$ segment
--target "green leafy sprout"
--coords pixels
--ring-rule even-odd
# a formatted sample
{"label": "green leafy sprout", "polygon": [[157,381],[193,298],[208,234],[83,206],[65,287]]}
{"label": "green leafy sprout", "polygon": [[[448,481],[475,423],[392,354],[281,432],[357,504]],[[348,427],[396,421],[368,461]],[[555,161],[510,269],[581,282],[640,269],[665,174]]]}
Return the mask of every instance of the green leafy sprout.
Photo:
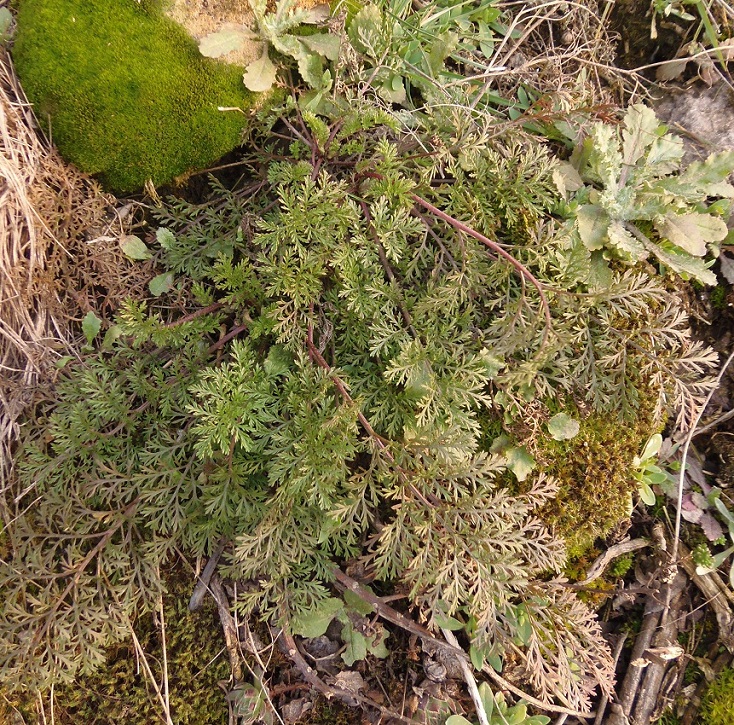
{"label": "green leafy sprout", "polygon": [[293,32],[302,25],[323,23],[329,16],[328,5],[321,5],[311,8],[299,8],[295,0],[277,0],[275,12],[268,12],[268,0],[249,0],[257,25],[257,33],[245,27],[228,27],[205,36],[199,43],[200,52],[206,57],[219,58],[232,51],[241,49],[254,41],[262,46],[260,57],[248,65],[243,76],[244,85],[251,91],[260,92],[270,90],[276,81],[277,67],[270,56],[270,48],[297,61],[300,75],[309,86],[315,89],[321,89],[330,86],[331,74],[323,68],[323,58],[336,62],[339,54],[340,37],[331,33],[319,32],[300,34]]}
{"label": "green leafy sprout", "polygon": [[[573,234],[594,257],[634,264],[653,258],[663,266],[687,279],[694,279],[705,284],[716,285],[716,278],[705,258],[707,254],[718,255],[718,244],[727,237],[728,230],[724,220],[734,194],[734,187],[726,180],[734,164],[734,151],[715,153],[702,162],[694,162],[682,171],[683,144],[680,139],[666,132],[651,109],[639,103],[628,108],[621,130],[607,124],[596,123],[586,137],[577,144],[571,159],[558,167],[555,176],[560,192],[569,200],[565,211],[573,221]],[[709,198],[721,200],[709,204]]]}
{"label": "green leafy sprout", "polygon": [[[727,534],[733,544],[717,554],[712,554],[710,550],[706,544],[700,544],[694,551],[694,560],[697,565],[697,574],[704,575],[716,570],[725,563],[728,558],[734,554],[734,516],[722,499],[722,490],[714,486],[706,498],[708,503],[714,507],[727,527]],[[729,569],[729,584],[734,588],[734,559],[732,559]]]}
{"label": "green leafy sprout", "polygon": [[[547,725],[550,721],[550,717],[543,715],[532,715],[528,713],[527,704],[522,700],[512,706],[508,705],[502,692],[494,694],[487,683],[481,683],[478,688],[480,697],[488,722],[492,725]],[[477,725],[461,715],[455,715],[448,717],[444,725]]]}
{"label": "green leafy sprout", "polygon": [[657,499],[651,486],[665,484],[671,482],[672,476],[657,465],[657,457],[662,445],[662,435],[656,432],[648,441],[640,455],[635,457],[632,464],[634,471],[633,476],[638,481],[640,499],[647,505],[651,506],[655,505]]}

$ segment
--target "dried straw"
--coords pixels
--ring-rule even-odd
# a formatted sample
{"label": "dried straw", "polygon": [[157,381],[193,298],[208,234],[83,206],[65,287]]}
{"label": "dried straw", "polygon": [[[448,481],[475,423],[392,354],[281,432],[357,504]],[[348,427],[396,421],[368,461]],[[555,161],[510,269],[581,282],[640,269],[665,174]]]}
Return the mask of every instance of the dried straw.
{"label": "dried straw", "polygon": [[10,469],[10,453],[19,432],[19,421],[34,397],[38,384],[51,380],[55,361],[63,354],[73,354],[71,320],[79,318],[79,310],[86,306],[79,297],[79,283],[85,267],[89,267],[90,252],[84,249],[90,230],[104,228],[110,201],[91,180],[62,161],[51,145],[40,134],[31,108],[20,86],[9,54],[0,48],[0,489],[4,489]]}

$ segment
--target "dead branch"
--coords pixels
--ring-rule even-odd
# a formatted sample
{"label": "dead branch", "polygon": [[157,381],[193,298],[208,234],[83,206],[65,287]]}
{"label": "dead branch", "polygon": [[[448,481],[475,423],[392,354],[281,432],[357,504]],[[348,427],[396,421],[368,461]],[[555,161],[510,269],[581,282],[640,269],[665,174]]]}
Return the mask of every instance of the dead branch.
{"label": "dead branch", "polygon": [[[679,571],[670,588],[670,607],[666,617],[661,617],[662,625],[654,635],[652,646],[644,655],[647,664],[644,668],[642,678],[631,713],[633,722],[645,725],[650,722],[657,705],[660,701],[662,683],[665,675],[675,660],[683,654],[683,650],[677,644],[679,626],[688,580],[684,572]],[[633,660],[629,666],[636,666]]]}
{"label": "dead branch", "polygon": [[285,646],[285,651],[305,680],[317,691],[327,699],[336,698],[351,706],[362,704],[375,709],[388,718],[397,720],[408,725],[415,725],[414,721],[390,710],[370,699],[354,692],[348,692],[338,687],[326,684],[308,664],[298,648],[292,635],[284,629],[279,632],[273,630],[274,637],[280,637]]}
{"label": "dead branch", "polygon": [[235,623],[230,611],[229,602],[218,575],[214,574],[211,579],[209,590],[216,602],[220,620],[224,633],[226,646],[229,657],[234,683],[242,682],[243,678],[243,674],[242,665],[240,657],[239,640]]}
{"label": "dead branch", "polygon": [[[484,708],[474,675],[472,669],[464,658],[457,658],[475,709],[480,725],[490,725],[487,714]],[[457,648],[460,647],[458,641],[452,631],[442,628],[441,630],[448,643]]]}
{"label": "dead branch", "polygon": [[209,588],[209,584],[218,564],[220,558],[223,553],[227,543],[226,539],[222,538],[199,577],[196,585],[189,601],[188,607],[189,611],[193,612],[199,610],[203,603],[204,598]]}
{"label": "dead branch", "polygon": [[616,558],[624,554],[647,547],[651,543],[646,538],[636,538],[638,539],[624,541],[610,547],[595,560],[587,572],[586,579],[574,584],[572,588],[580,588],[585,586],[599,577],[603,574],[607,566]]}
{"label": "dead branch", "polygon": [[358,596],[366,602],[373,606],[379,616],[423,640],[429,641],[437,647],[457,657],[461,660],[468,661],[468,654],[460,647],[436,638],[430,631],[391,607],[382,600],[338,568],[334,568],[333,572],[338,583]]}

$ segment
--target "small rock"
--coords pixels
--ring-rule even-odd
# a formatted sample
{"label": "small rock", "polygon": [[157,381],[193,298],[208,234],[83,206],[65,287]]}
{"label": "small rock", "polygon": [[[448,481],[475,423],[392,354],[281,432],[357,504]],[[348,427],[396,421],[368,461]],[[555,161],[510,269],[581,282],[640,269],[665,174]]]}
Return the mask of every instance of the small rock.
{"label": "small rock", "polygon": [[336,654],[340,647],[339,643],[325,635],[307,639],[303,641],[303,647],[313,658],[318,659],[328,658]]}
{"label": "small rock", "polygon": [[660,90],[664,95],[655,104],[655,109],[659,118],[670,126],[671,131],[682,136],[685,149],[684,164],[697,159],[704,159],[712,152],[734,149],[734,93],[724,84],[718,84],[711,87],[700,85],[692,86],[684,90],[673,88]]}
{"label": "small rock", "polygon": [[445,681],[447,674],[447,668],[443,663],[431,658],[427,658],[424,663],[424,670],[427,677],[432,681],[440,683]]}
{"label": "small rock", "polygon": [[364,679],[360,673],[355,671],[347,670],[337,674],[334,680],[334,685],[340,689],[355,694],[364,689],[365,685]]}
{"label": "small rock", "polygon": [[312,703],[304,698],[297,698],[299,699],[292,700],[283,705],[281,712],[283,718],[286,723],[295,723],[307,712],[312,708]]}

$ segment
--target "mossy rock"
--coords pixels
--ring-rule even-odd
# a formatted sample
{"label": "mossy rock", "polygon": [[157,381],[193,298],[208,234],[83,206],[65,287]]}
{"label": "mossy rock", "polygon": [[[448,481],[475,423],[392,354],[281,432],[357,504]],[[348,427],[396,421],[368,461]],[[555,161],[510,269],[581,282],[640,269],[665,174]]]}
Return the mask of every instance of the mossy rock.
{"label": "mossy rock", "polygon": [[164,184],[191,169],[205,168],[239,145],[247,117],[236,111],[218,111],[218,107],[249,109],[258,101],[258,95],[247,92],[242,82],[242,69],[202,57],[194,40],[179,25],[163,15],[157,2],[132,0],[19,0],[16,36],[13,53],[19,77],[42,125],[49,124],[54,141],[64,156],[88,174],[96,174],[107,187],[120,193],[140,189],[149,178],[156,185]]}

